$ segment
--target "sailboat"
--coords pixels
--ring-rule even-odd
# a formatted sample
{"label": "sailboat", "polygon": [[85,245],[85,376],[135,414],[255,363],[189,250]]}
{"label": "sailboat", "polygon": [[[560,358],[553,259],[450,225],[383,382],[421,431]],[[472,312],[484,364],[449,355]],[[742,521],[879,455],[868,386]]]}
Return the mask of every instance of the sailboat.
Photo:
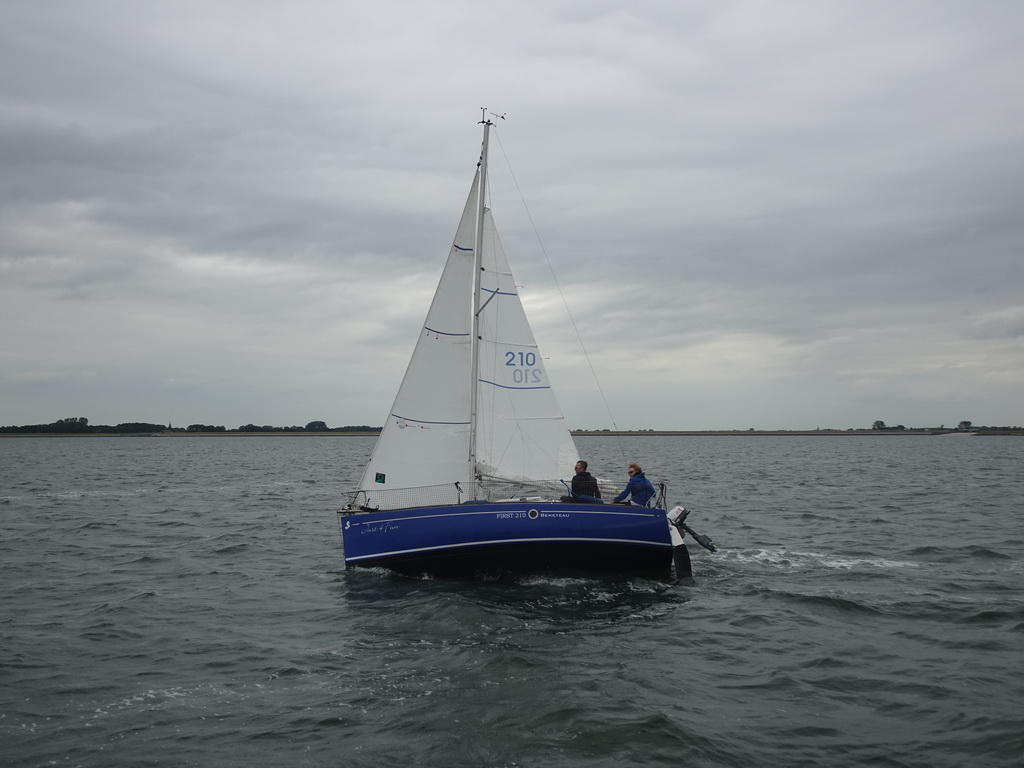
{"label": "sailboat", "polygon": [[674,561],[681,575],[689,575],[689,557],[682,539],[685,509],[664,510],[664,485],[653,507],[590,503],[573,496],[563,478],[571,477],[579,455],[558,404],[487,204],[488,152],[492,122],[484,110],[482,150],[450,252],[406,372],[359,485],[339,515],[346,566],[381,567],[405,574],[453,575],[487,571],[535,572],[556,569],[624,572],[633,571],[670,572]]}

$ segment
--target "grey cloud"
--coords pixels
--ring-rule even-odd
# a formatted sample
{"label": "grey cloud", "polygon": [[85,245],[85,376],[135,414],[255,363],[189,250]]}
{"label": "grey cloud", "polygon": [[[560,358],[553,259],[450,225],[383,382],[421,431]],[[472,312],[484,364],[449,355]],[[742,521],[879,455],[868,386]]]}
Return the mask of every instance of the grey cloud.
{"label": "grey cloud", "polygon": [[152,403],[177,423],[379,422],[396,387],[456,225],[479,148],[476,107],[506,112],[492,155],[496,219],[524,294],[535,302],[537,335],[553,352],[552,373],[571,370],[562,399],[573,418],[597,427],[608,418],[574,375],[581,362],[545,259],[553,268],[623,426],[863,426],[878,418],[893,422],[1024,421],[1009,381],[1020,378],[1022,225],[1023,11],[1014,3],[795,2],[781,9],[753,2],[697,3],[526,2],[489,10],[489,45],[476,49],[477,25],[465,1],[443,0],[430,6],[313,3],[304,8],[233,3],[9,5],[0,38],[0,247],[0,320],[22,330],[5,347],[6,423],[45,421],[80,403],[94,421],[164,418],[117,408]]}

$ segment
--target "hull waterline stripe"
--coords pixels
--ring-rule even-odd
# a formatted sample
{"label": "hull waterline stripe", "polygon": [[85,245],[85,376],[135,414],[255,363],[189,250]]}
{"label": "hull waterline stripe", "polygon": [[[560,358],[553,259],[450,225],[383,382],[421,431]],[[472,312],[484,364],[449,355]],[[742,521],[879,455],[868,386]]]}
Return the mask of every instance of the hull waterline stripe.
{"label": "hull waterline stripe", "polygon": [[[459,512],[441,513],[411,517],[382,518],[364,521],[351,520],[353,525],[364,525],[384,523],[412,522],[426,520],[435,518],[500,514],[503,510],[495,509],[470,512]],[[644,517],[654,517],[649,513],[619,511],[589,510],[570,509],[568,510],[556,510],[568,514],[587,514]],[[528,502],[515,502],[511,504],[517,507],[522,506],[528,508],[539,506]],[[510,511],[522,511],[516,509]]]}
{"label": "hull waterline stripe", "polygon": [[672,549],[671,543],[654,542],[647,540],[613,539],[609,538],[604,539],[580,537],[552,537],[544,538],[504,539],[480,541],[416,548],[349,557],[344,558],[348,562],[354,562],[362,560],[453,549],[493,545],[512,544],[547,543],[576,543],[627,544]]}

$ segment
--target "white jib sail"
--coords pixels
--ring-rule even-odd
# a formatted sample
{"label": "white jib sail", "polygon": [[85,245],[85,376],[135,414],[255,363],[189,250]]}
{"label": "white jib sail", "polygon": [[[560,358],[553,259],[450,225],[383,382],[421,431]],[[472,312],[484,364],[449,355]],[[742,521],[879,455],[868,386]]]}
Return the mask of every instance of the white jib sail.
{"label": "white jib sail", "polygon": [[411,359],[393,405],[358,488],[366,493],[459,482],[465,485],[473,478],[473,469],[469,463],[471,327],[476,204],[480,179],[478,170],[446,264]]}

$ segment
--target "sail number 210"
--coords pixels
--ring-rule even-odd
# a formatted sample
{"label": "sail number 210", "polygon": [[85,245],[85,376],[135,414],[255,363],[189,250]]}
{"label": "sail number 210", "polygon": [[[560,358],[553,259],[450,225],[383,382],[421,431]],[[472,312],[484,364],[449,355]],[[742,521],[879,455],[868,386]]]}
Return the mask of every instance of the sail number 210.
{"label": "sail number 210", "polygon": [[513,367],[512,376],[514,382],[521,384],[541,384],[543,379],[541,371],[535,367],[537,363],[537,356],[535,352],[518,352],[506,351],[505,356],[505,366]]}

